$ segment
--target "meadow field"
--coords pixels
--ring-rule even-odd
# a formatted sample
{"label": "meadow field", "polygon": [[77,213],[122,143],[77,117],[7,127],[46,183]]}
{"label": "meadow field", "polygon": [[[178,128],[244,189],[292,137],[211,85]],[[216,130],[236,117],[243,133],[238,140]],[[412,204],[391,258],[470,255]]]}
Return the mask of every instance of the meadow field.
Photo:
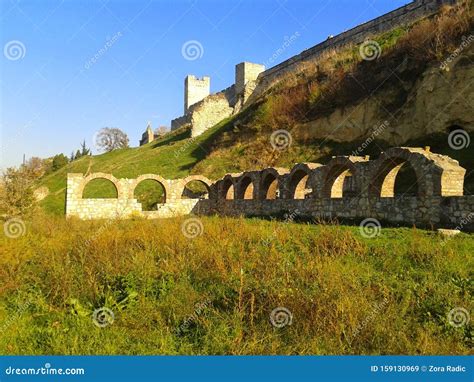
{"label": "meadow field", "polygon": [[88,222],[40,214],[28,220],[13,234],[0,237],[0,323],[0,354],[368,354],[469,354],[472,350],[473,326],[468,313],[473,311],[474,237],[463,233],[447,240],[435,232],[409,228],[382,228],[378,235],[366,236],[358,228],[331,224],[311,224],[286,221],[208,217],[186,217],[161,220],[96,221]]}

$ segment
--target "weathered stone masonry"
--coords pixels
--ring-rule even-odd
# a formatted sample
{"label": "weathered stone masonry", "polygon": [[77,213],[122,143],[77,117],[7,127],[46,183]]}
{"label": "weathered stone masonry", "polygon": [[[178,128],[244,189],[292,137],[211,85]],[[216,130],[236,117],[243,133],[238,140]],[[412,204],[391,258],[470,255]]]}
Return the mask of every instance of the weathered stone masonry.
{"label": "weathered stone masonry", "polygon": [[[457,228],[464,230],[474,230],[474,196],[463,196],[464,170],[454,159],[419,148],[399,148],[390,148],[374,161],[366,157],[336,156],[325,165],[314,163],[302,163],[295,165],[292,169],[272,168],[235,174],[229,174],[214,182],[200,176],[191,176],[184,179],[166,180],[157,175],[149,174],[133,179],[117,179],[109,174],[97,173],[86,176],[79,174],[68,174],[68,183],[66,207],[66,215],[86,219],[140,216],[155,218],[183,215],[191,213],[199,215],[250,216],[282,216],[289,214],[303,218],[360,220],[369,217],[392,224]],[[154,179],[163,185],[166,195],[166,202],[158,207],[158,211],[142,211],[141,204],[134,198],[133,190],[144,179]],[[116,186],[118,195],[117,199],[82,199],[82,193],[85,185],[94,178],[106,178]],[[398,196],[394,194],[395,179],[401,167],[407,162],[415,171],[418,195],[414,196]],[[199,180],[209,188],[208,199],[182,199],[184,187],[192,180]]]}
{"label": "weathered stone masonry", "polygon": [[[69,173],[67,179],[66,217],[75,216],[81,219],[120,218],[138,216],[142,216],[150,218],[159,218],[183,215],[191,213],[195,209],[199,199],[185,199],[182,195],[187,184],[193,181],[198,181],[204,184],[208,189],[212,182],[208,179],[202,176],[197,175],[187,177],[183,179],[167,180],[158,175],[152,174],[144,174],[135,179],[118,179],[110,174],[102,173],[94,173],[87,176],[76,173]],[[143,211],[142,206],[134,196],[134,191],[138,184],[145,180],[154,180],[162,185],[165,193],[165,203],[159,204],[156,211]],[[115,187],[117,191],[117,198],[109,198],[85,199],[82,197],[85,186],[91,181],[98,178],[109,180]]]}

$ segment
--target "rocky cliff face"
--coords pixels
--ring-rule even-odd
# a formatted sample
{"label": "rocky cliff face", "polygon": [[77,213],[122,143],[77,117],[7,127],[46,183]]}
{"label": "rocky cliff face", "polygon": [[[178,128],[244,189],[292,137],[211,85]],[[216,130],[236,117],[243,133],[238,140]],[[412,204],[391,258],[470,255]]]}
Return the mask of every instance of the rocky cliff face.
{"label": "rocky cliff face", "polygon": [[[412,82],[399,80],[396,85],[363,100],[355,105],[336,109],[328,115],[295,126],[292,132],[298,140],[325,139],[341,142],[351,141],[373,135],[378,139],[383,140],[392,145],[402,145],[406,141],[434,133],[445,133],[452,127],[463,127],[467,132],[474,131],[474,115],[473,111],[474,99],[474,43],[472,43],[445,67],[442,63],[428,67],[420,77]],[[390,76],[400,76],[407,68],[401,65]],[[392,111],[386,107],[387,104],[398,104]]]}

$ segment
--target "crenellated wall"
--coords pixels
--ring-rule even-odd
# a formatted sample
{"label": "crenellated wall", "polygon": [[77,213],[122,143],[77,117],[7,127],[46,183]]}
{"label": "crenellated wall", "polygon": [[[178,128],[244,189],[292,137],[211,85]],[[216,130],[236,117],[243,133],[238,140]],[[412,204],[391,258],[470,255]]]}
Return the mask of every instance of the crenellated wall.
{"label": "crenellated wall", "polygon": [[[448,157],[430,152],[428,148],[416,148],[399,147],[389,149],[373,161],[369,157],[347,156],[335,156],[325,165],[314,163],[299,163],[290,170],[282,168],[268,168],[258,171],[249,171],[237,174],[228,174],[221,179],[213,182],[202,176],[190,176],[183,179],[167,180],[157,175],[146,174],[134,179],[117,179],[109,174],[97,173],[86,176],[79,174],[68,174],[66,215],[87,219],[139,216],[158,218],[190,214],[234,216],[269,216],[280,217],[286,215],[302,218],[322,219],[359,220],[370,217],[392,224],[458,228],[465,230],[474,230],[474,196],[463,196],[463,183],[466,170],[456,161]],[[159,205],[157,211],[142,211],[141,205],[134,196],[134,189],[142,180],[152,179],[160,183],[165,191],[166,202]],[[82,195],[86,183],[97,178],[107,179],[115,185],[118,197],[114,199],[83,199]],[[416,195],[395,195],[395,181],[403,164],[408,164],[413,170],[416,177],[413,181],[417,191]],[[208,198],[187,199],[182,196],[185,188],[190,181],[199,181],[207,186]]]}

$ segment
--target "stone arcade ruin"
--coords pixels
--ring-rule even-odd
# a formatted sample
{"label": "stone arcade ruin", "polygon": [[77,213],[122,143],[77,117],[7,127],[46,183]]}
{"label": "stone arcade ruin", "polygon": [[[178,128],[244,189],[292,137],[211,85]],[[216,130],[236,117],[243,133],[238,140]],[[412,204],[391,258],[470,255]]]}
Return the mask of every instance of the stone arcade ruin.
{"label": "stone arcade ruin", "polygon": [[[155,174],[144,174],[135,179],[118,179],[109,174],[95,173],[86,176],[73,173],[68,174],[67,182],[66,217],[77,217],[81,219],[124,218],[135,216],[151,218],[162,218],[187,214],[233,216],[281,216],[288,214],[304,218],[361,220],[370,217],[392,224],[442,227],[469,230],[474,229],[474,196],[463,196],[464,170],[456,160],[419,148],[396,147],[387,150],[375,160],[358,156],[335,156],[325,165],[314,163],[299,163],[291,169],[273,168],[227,175],[215,182],[198,175],[190,176],[183,179],[167,180]],[[140,182],[149,178],[161,184],[165,192],[165,202],[158,205],[156,211],[142,211],[142,207],[135,197],[134,190]],[[117,191],[117,198],[99,199],[83,199],[82,194],[87,183],[96,178],[102,178],[112,182]],[[411,167],[416,175],[417,196],[395,195],[395,181],[401,168],[406,163]],[[208,192],[204,198],[187,199],[183,197],[184,188],[192,181],[197,181],[205,185]]]}

